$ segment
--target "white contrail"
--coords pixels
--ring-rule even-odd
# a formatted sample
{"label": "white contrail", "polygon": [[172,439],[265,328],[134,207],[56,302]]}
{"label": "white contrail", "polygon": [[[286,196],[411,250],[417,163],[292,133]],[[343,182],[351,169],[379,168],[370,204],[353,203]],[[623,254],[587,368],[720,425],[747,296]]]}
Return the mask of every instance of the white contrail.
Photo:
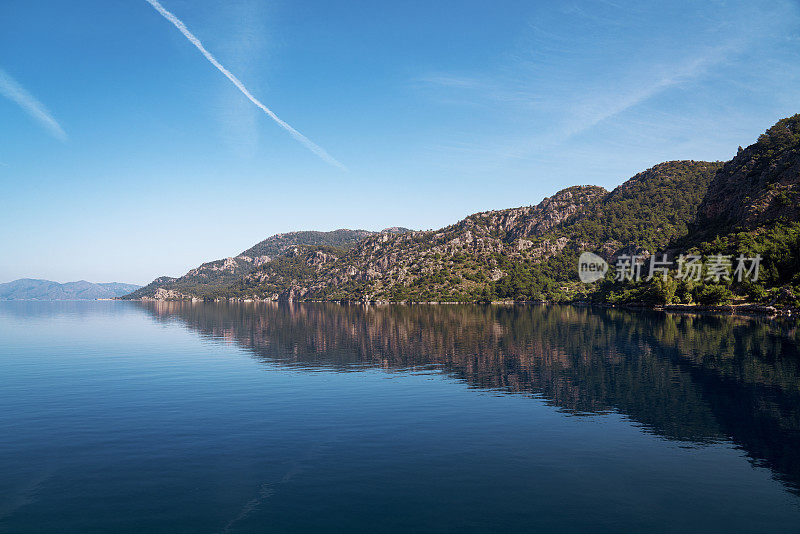
{"label": "white contrail", "polygon": [[163,7],[158,0],[145,0],[152,6],[165,18],[169,21],[202,53],[204,57],[233,83],[249,100],[263,111],[272,119],[315,154],[330,164],[346,170],[344,166],[323,149],[280,118],[270,109],[251,94],[241,81],[221,64],[216,59],[203,45],[199,39],[189,31],[185,24],[172,13]]}
{"label": "white contrail", "polygon": [[67,135],[59,124],[50,114],[43,104],[40,102],[7,73],[0,69],[0,93],[4,96],[17,104],[46,128],[53,136],[62,141],[66,141]]}

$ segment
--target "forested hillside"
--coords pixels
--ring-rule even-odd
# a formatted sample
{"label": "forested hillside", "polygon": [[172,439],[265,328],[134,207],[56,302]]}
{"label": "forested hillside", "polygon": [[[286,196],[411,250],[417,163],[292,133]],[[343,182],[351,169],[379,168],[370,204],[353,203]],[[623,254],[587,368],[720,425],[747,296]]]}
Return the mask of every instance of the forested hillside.
{"label": "forested hillside", "polygon": [[[596,186],[574,186],[561,191],[535,205],[474,214],[444,229],[428,231],[386,230],[377,234],[368,231],[302,232],[272,236],[236,257],[205,264],[178,279],[159,279],[129,298],[181,299],[186,298],[223,298],[281,300],[452,301],[525,300],[666,303],[719,303],[744,298],[760,302],[774,299],[779,292],[790,305],[799,293],[800,243],[800,115],[779,121],[748,148],[741,149],[731,162],[675,161],[662,163],[634,176],[610,192]],[[764,258],[764,276],[756,283],[676,286],[654,281],[635,283],[614,282],[612,272],[601,282],[591,285],[579,283],[576,265],[582,251],[592,251],[613,264],[614,258],[626,254],[646,258],[656,253],[737,254],[761,254]]]}

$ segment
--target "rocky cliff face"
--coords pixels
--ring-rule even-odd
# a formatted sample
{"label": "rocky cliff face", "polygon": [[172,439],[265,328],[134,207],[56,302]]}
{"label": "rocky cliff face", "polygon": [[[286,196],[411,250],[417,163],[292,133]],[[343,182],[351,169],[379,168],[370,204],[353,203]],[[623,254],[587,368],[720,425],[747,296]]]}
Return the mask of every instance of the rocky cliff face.
{"label": "rocky cliff face", "polygon": [[[575,186],[563,190],[535,205],[474,214],[448,227],[433,231],[406,231],[397,227],[379,233],[340,230],[332,233],[302,232],[273,236],[235,257],[204,264],[168,284],[152,284],[138,295],[159,299],[230,297],[281,300],[337,299],[391,300],[416,299],[478,299],[487,286],[517,276],[519,271],[556,261],[566,266],[552,269],[572,272],[572,256],[578,250],[595,250],[608,256],[626,246],[652,248],[665,245],[684,230],[694,217],[702,195],[719,163],[679,161],[663,163],[639,174],[611,192],[596,186]],[[348,248],[333,246],[347,240],[358,240]],[[519,290],[517,281],[508,283]]]}
{"label": "rocky cliff face", "polygon": [[[164,289],[172,285],[178,278],[163,276],[154,280],[149,284],[123,296],[122,298],[134,300],[147,299],[154,299],[159,289]],[[156,300],[169,300],[160,298]]]}
{"label": "rocky cliff face", "polygon": [[253,296],[261,295],[271,299],[341,298],[394,299],[410,286],[457,293],[475,291],[487,282],[496,281],[507,275],[501,257],[540,262],[560,252],[570,240],[552,232],[572,218],[579,218],[594,210],[609,193],[598,186],[574,186],[561,191],[536,205],[474,214],[451,226],[435,231],[408,232],[397,235],[384,233],[364,238],[343,255],[319,257],[319,252],[298,250],[280,261],[270,262],[246,277],[240,287],[244,292],[253,291]]}
{"label": "rocky cliff face", "polygon": [[349,285],[360,282],[369,282],[375,292],[384,294],[398,284],[412,284],[444,270],[448,271],[448,278],[460,277],[464,286],[471,286],[468,276],[474,277],[477,270],[472,262],[479,260],[494,269],[497,262],[490,257],[497,254],[522,255],[543,259],[559,251],[563,244],[556,239],[552,241],[541,240],[547,232],[575,215],[590,210],[608,191],[596,186],[575,186],[561,191],[536,205],[474,214],[455,224],[437,231],[411,232],[399,235],[378,235],[362,240],[340,261],[320,270],[327,280],[337,285]]}
{"label": "rocky cliff face", "polygon": [[413,232],[397,236],[385,235],[371,236],[361,241],[340,258],[311,267],[311,258],[296,257],[294,269],[286,269],[284,265],[270,263],[250,275],[241,286],[244,290],[270,288],[266,293],[281,298],[394,300],[413,299],[477,299],[488,285],[507,280],[510,292],[525,291],[532,293],[537,275],[530,272],[538,266],[558,271],[541,276],[552,280],[574,273],[573,266],[580,250],[594,250],[609,256],[627,246],[649,251],[664,246],[673,238],[683,233],[694,218],[703,193],[720,164],[696,161],[675,161],[661,164],[635,176],[611,192],[596,186],[576,186],[565,189],[536,205],[474,214],[455,224],[437,231]]}
{"label": "rocky cliff face", "polygon": [[610,259],[627,250],[643,255],[692,242],[735,229],[759,228],[772,221],[800,219],[800,114],[777,123],[748,148],[742,149],[730,163],[678,160],[662,163],[638,174],[610,192],[595,186],[571,186],[535,205],[473,214],[450,226],[434,231],[407,231],[402,228],[390,228],[378,233],[359,230],[338,230],[334,232],[297,232],[273,236],[235,257],[204,264],[176,280],[153,284],[131,296],[162,298],[229,298],[283,300],[479,300],[489,298],[563,298],[571,283],[577,284],[575,266],[580,251],[592,251]]}
{"label": "rocky cliff face", "polygon": [[700,235],[723,234],[736,230],[747,230],[781,220],[800,220],[800,114],[780,121],[760,136],[757,142],[744,149],[740,148],[736,156],[719,171],[710,185],[699,210],[697,223],[693,229]]}
{"label": "rocky cliff face", "polygon": [[[256,269],[269,262],[274,258],[305,246],[349,247],[361,239],[375,233],[364,230],[339,229],[331,232],[309,231],[294,232],[274,235],[260,242],[237,256],[204,263],[178,278],[161,277],[126,297],[133,299],[175,300],[207,297],[225,287],[245,277]],[[390,233],[399,234],[407,230],[399,227],[386,230]]]}

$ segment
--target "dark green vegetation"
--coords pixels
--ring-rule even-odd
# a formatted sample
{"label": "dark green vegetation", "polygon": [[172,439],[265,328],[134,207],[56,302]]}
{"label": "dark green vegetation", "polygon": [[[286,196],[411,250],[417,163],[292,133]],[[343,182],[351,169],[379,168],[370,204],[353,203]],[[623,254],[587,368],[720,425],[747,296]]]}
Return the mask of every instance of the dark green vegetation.
{"label": "dark green vegetation", "polygon": [[[404,231],[396,229],[375,233],[362,231],[302,232],[273,236],[236,257],[205,264],[178,279],[159,279],[129,298],[183,299],[188,298],[212,299],[450,301],[531,300],[658,304],[719,304],[745,300],[787,307],[800,305],[800,114],[780,121],[729,162],[675,161],[659,164],[631,178],[611,192],[595,186],[572,186],[533,206],[474,214],[451,226],[435,231]],[[761,277],[756,281],[721,280],[716,283],[655,279],[644,282],[613,282],[614,259],[621,254],[646,256],[667,253],[673,258],[678,252],[703,255],[762,256]],[[593,251],[613,264],[607,279],[587,286],[577,278],[577,259],[582,251]]]}
{"label": "dark green vegetation", "polygon": [[606,283],[593,295],[594,299],[612,302],[641,302],[649,304],[726,304],[744,300],[791,308],[800,307],[800,115],[781,120],[759,137],[756,143],[742,150],[717,173],[706,190],[695,220],[686,234],[672,243],[672,249],[699,255],[706,259],[713,255],[729,255],[733,261],[740,256],[751,257],[759,254],[762,258],[758,281],[721,280],[716,284],[656,280],[646,283],[621,285]]}
{"label": "dark green vegetation", "polygon": [[[267,256],[273,258],[282,254],[291,247],[298,246],[338,247],[345,248],[366,237],[373,234],[374,232],[363,230],[354,230],[341,229],[328,232],[312,231],[295,232],[284,234],[278,234],[265,239],[239,255],[252,257]],[[398,228],[391,228],[383,231],[401,233],[408,229]]]}

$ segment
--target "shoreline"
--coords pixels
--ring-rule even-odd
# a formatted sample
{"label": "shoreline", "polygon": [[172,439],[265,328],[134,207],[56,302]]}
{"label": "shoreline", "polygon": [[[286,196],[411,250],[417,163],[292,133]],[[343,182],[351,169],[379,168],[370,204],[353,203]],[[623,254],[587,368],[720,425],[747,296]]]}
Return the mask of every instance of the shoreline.
{"label": "shoreline", "polygon": [[135,302],[145,302],[240,303],[265,303],[269,302],[298,303],[325,303],[381,305],[397,304],[412,305],[480,305],[500,305],[504,306],[537,304],[538,305],[569,305],[579,307],[594,307],[624,309],[630,311],[656,311],[673,314],[684,314],[742,316],[773,318],[782,317],[800,317],[800,310],[789,308],[783,309],[770,305],[751,303],[716,305],[682,304],[650,305],[642,303],[612,304],[599,302],[579,301],[558,302],[554,301],[498,300],[488,302],[472,301],[409,301],[332,299],[288,300],[231,298],[219,299],[186,298],[170,299],[158,299],[145,297],[137,299],[124,299],[120,298],[108,300],[125,300]]}

